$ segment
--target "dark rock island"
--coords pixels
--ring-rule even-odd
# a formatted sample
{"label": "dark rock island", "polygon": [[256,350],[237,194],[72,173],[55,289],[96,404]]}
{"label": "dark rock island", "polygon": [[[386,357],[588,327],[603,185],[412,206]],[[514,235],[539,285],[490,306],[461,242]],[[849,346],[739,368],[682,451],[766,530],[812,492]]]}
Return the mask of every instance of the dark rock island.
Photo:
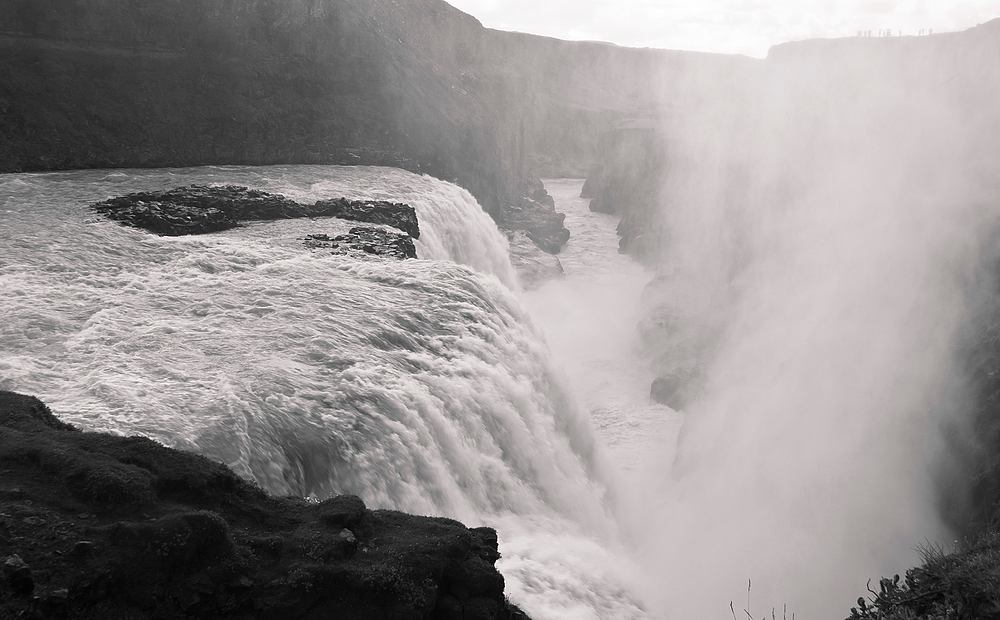
{"label": "dark rock island", "polygon": [[504,598],[504,579],[493,567],[498,557],[496,532],[489,527],[471,528],[446,518],[412,516],[389,510],[369,510],[358,497],[343,495],[317,503],[294,497],[273,497],[219,463],[191,453],[171,449],[143,437],[121,437],[81,431],[57,419],[39,399],[6,391],[0,394],[0,618],[122,618],[364,618],[498,620],[528,618]]}
{"label": "dark rock island", "polygon": [[94,204],[92,208],[97,212],[120,223],[164,235],[174,236],[215,232],[235,227],[241,222],[299,218],[330,217],[387,225],[403,231],[414,238],[419,238],[419,227],[414,209],[408,205],[383,201],[352,201],[345,198],[318,201],[313,205],[303,205],[282,196],[240,186],[226,186],[218,187],[193,185],[165,191],[133,193]]}

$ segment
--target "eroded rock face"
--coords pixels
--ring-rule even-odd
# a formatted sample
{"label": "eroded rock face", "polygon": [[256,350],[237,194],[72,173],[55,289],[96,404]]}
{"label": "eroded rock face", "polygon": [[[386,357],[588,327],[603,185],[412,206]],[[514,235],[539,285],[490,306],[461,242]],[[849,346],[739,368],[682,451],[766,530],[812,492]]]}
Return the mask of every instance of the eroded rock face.
{"label": "eroded rock face", "polygon": [[414,209],[409,205],[384,201],[355,201],[342,198],[319,201],[312,205],[303,205],[279,195],[239,186],[206,186],[193,185],[165,191],[133,193],[94,204],[91,209],[117,222],[163,235],[174,236],[215,232],[235,227],[242,221],[256,221],[327,216],[390,226],[403,231],[414,238],[419,238],[419,227]]}
{"label": "eroded rock face", "polygon": [[552,198],[546,194],[539,196],[548,199],[545,204],[532,198],[523,197],[504,211],[502,227],[509,231],[523,231],[530,240],[543,250],[551,254],[557,254],[570,237],[570,231],[564,227],[565,214],[556,212]]}
{"label": "eroded rock face", "polygon": [[332,238],[325,234],[317,234],[307,235],[303,241],[305,246],[310,249],[329,249],[334,254],[367,254],[392,257],[398,259],[417,258],[412,238],[406,234],[401,234],[374,227],[352,227],[347,234],[339,235]]}
{"label": "eroded rock face", "polygon": [[676,411],[682,411],[698,394],[701,390],[702,379],[697,369],[688,367],[680,367],[672,370],[663,375],[657,377],[652,381],[650,389],[650,398],[657,403],[663,404]]}
{"label": "eroded rock face", "polygon": [[280,219],[306,216],[302,206],[282,196],[238,186],[213,187],[193,185],[160,192],[138,192],[96,203],[91,207],[97,212],[120,223],[164,235],[175,236],[216,232],[234,227],[242,220]]}
{"label": "eroded rock face", "polygon": [[657,118],[637,118],[620,124],[613,130],[608,131],[601,140],[601,160],[590,170],[580,196],[591,199],[590,210],[597,212],[622,215],[617,230],[620,237],[619,251],[649,265],[655,264],[666,239],[666,231],[660,216],[661,211],[660,186],[666,169],[665,136]]}
{"label": "eroded rock face", "polygon": [[520,284],[527,289],[533,289],[546,281],[564,276],[564,270],[558,256],[544,252],[533,242],[529,239],[524,231],[512,231],[507,233],[510,250],[510,259],[517,272]]}
{"label": "eroded rock face", "polygon": [[[57,420],[38,399],[0,390],[0,617],[99,619],[108,618],[463,618],[467,620],[528,619],[504,599],[504,579],[493,566],[498,557],[496,532],[489,528],[470,529],[451,519],[413,516],[390,510],[369,510],[358,496],[339,496],[317,503],[297,498],[275,498],[239,477],[223,465],[197,455],[167,448],[149,439],[82,432]],[[107,481],[116,493],[78,493],[77,478]]]}
{"label": "eroded rock face", "polygon": [[388,225],[403,231],[415,239],[419,239],[420,233],[415,210],[409,205],[384,201],[352,201],[345,198],[317,201],[313,207],[313,216],[327,215],[349,220]]}

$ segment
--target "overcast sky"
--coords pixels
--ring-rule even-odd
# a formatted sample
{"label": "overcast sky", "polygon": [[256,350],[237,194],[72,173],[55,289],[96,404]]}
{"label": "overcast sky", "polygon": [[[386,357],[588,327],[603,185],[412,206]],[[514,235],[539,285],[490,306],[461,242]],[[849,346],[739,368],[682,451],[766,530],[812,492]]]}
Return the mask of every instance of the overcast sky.
{"label": "overcast sky", "polygon": [[620,45],[742,54],[764,58],[769,47],[778,43],[809,38],[853,36],[859,31],[892,29],[893,34],[916,35],[922,29],[932,29],[936,32],[962,30],[1000,16],[1000,0],[848,0],[835,2],[818,0],[446,0],[452,5],[476,17],[487,27],[546,35],[564,39],[609,41]]}

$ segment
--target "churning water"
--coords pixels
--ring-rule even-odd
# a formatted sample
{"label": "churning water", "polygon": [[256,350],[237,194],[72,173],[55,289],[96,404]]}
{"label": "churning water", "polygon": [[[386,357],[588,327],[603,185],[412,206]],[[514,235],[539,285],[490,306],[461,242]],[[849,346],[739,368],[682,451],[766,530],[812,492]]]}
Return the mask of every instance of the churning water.
{"label": "churning water", "polygon": [[[646,312],[641,301],[659,286],[683,316],[690,283],[704,287],[725,255],[704,241],[714,213],[701,207],[676,214],[695,213],[688,244],[674,243],[674,264],[699,266],[657,278],[617,252],[614,217],[588,212],[577,180],[547,182],[574,235],[560,256],[565,275],[520,292],[504,238],[470,194],[452,184],[390,168],[283,166],[0,174],[0,388],[38,395],[63,419],[88,429],[143,435],[220,460],[273,493],[320,497],[356,493],[370,506],[445,516],[498,529],[508,595],[536,620],[725,617],[753,578],[756,614],[787,601],[800,617],[843,617],[868,578],[909,565],[915,532],[935,532],[913,470],[912,446],[927,445],[926,402],[937,368],[958,312],[933,312],[932,297],[947,297],[954,287],[935,265],[947,265],[952,236],[901,233],[899,220],[844,211],[762,211],[775,219],[739,230],[765,259],[740,277],[752,284],[730,305],[713,357],[704,359],[705,390],[683,415],[649,401],[650,370],[635,329]],[[414,205],[421,227],[417,261],[362,258],[305,250],[300,239],[309,233],[337,234],[353,224],[330,218],[258,222],[225,232],[193,237],[160,237],[94,217],[87,205],[112,196],[191,184],[244,184],[305,202],[339,197],[392,200]],[[909,253],[872,252],[893,233],[908,241]],[[868,227],[824,225],[832,213]],[[785,228],[826,235],[781,237]],[[832,277],[825,258],[845,263]],[[800,225],[789,216],[821,218]]]}
{"label": "churning water", "polygon": [[[393,169],[286,166],[76,172],[0,175],[0,387],[39,396],[63,419],[88,429],[146,436],[217,459],[274,493],[321,497],[339,493],[357,493],[371,506],[454,517],[472,525],[487,524],[498,528],[509,595],[536,618],[625,618],[645,615],[629,586],[636,572],[622,549],[611,474],[589,420],[567,386],[576,381],[559,370],[518,296],[505,240],[471,195],[455,185]],[[260,222],[221,233],[192,237],[161,237],[96,218],[86,206],[111,196],[191,184],[244,184],[305,202],[342,196],[407,202],[416,208],[421,231],[416,260],[361,259],[306,250],[299,240],[308,233],[338,233],[349,224],[330,218]],[[573,277],[568,278],[526,300],[540,315]],[[610,255],[631,268],[621,299],[634,298],[644,277],[611,249]],[[604,403],[600,425],[614,428],[623,403]],[[593,375],[620,353],[615,348],[602,360],[578,358]],[[628,309],[607,325],[635,324]],[[635,383],[647,380],[633,369],[617,369]],[[620,348],[617,332],[593,336]],[[550,328],[560,356],[572,355]],[[597,224],[613,240],[613,221]],[[586,258],[585,242],[569,245]],[[581,392],[589,407],[595,397]]]}

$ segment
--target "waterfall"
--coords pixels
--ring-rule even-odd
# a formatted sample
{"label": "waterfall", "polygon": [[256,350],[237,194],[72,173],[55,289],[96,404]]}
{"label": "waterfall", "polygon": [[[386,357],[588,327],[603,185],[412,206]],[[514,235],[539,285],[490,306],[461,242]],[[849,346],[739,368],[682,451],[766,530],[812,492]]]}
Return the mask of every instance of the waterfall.
{"label": "waterfall", "polygon": [[[446,516],[498,528],[509,593],[539,620],[563,617],[642,617],[641,605],[621,582],[629,564],[619,538],[610,475],[593,430],[514,292],[506,241],[468,192],[441,181],[392,169],[284,166],[0,175],[2,327],[0,334],[0,387],[39,396],[63,419],[86,429],[142,435],[219,460],[274,493],[319,497],[356,492],[372,507]],[[407,202],[416,208],[421,230],[417,260],[360,259],[305,250],[300,241],[306,234],[336,232],[346,224],[328,218],[255,222],[241,228],[195,237],[160,237],[93,217],[86,205],[113,195],[192,184],[245,184],[304,202],[339,196]]]}

